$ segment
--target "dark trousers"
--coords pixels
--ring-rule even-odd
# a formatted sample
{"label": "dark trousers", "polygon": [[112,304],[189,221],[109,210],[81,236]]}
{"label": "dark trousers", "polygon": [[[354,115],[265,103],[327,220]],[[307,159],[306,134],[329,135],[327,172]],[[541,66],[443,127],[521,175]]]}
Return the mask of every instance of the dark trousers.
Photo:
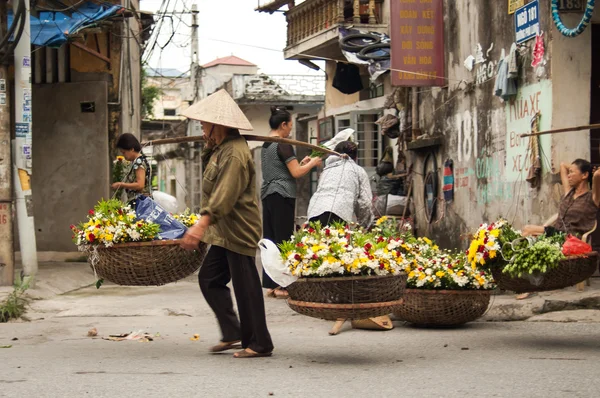
{"label": "dark trousers", "polygon": [[[295,229],[295,199],[291,198],[286,198],[278,194],[271,194],[262,200],[263,222],[263,237],[277,244],[281,243],[285,240],[289,240]],[[263,271],[263,279],[262,284],[264,288],[273,289],[279,286]]]}
{"label": "dark trousers", "polygon": [[326,212],[316,217],[311,218],[309,221],[312,222],[320,221],[320,222],[322,226],[326,226],[330,225],[335,222],[336,223],[345,223],[345,221],[341,218],[335,214],[331,212]]}
{"label": "dark trousers", "polygon": [[[199,273],[199,284],[203,295],[215,314],[222,332],[222,342],[228,342],[241,340],[243,348],[249,348],[262,354],[273,351],[273,344],[267,327],[263,295],[260,284],[260,280],[253,257],[245,256],[213,245],[207,254]],[[239,314],[239,320],[234,310],[230,290],[226,285],[232,280]]]}

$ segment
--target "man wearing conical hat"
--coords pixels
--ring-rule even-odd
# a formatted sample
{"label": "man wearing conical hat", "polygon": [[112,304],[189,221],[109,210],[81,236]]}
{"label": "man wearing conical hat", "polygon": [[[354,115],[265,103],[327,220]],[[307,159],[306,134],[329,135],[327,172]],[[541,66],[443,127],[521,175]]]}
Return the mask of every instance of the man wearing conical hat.
{"label": "man wearing conical hat", "polygon": [[[197,248],[200,241],[211,245],[199,273],[199,282],[202,293],[215,314],[222,332],[222,341],[210,349],[214,353],[237,348],[243,348],[234,354],[234,358],[249,358],[271,356],[273,346],[266,322],[264,303],[260,279],[255,264],[257,244],[261,237],[261,219],[257,201],[254,163],[246,141],[240,134],[238,130],[252,130],[252,126],[238,106],[225,90],[221,90],[183,111],[184,116],[201,122],[208,148],[202,154],[204,169],[203,173],[201,219],[188,230],[183,240],[182,247],[192,250]],[[234,311],[230,290],[226,285],[232,280],[239,313],[239,320]]]}

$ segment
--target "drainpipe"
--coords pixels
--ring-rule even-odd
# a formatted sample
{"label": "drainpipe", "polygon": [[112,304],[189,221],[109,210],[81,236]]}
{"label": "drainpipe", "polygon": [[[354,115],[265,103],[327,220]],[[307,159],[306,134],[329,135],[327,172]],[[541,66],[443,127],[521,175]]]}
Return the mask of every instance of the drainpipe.
{"label": "drainpipe", "polygon": [[418,87],[412,87],[412,115],[411,119],[412,123],[412,140],[414,140],[420,135],[419,122],[418,98],[418,90],[417,92]]}
{"label": "drainpipe", "polygon": [[[13,170],[20,248],[22,259],[24,282],[29,282],[31,286],[38,269],[38,265],[31,182],[32,170],[32,108],[31,62],[30,23],[30,0],[23,0],[25,4],[26,10],[24,18],[24,28],[23,33],[14,51],[15,87],[14,86],[15,122],[16,137],[13,142],[13,156],[14,166]],[[13,1],[13,8],[15,12],[19,2]]]}

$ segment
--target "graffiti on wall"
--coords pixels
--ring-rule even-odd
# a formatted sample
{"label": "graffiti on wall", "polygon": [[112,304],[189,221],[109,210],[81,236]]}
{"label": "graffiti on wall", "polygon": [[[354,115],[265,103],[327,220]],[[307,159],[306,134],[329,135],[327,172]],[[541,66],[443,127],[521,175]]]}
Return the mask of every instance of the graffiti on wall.
{"label": "graffiti on wall", "polygon": [[[540,124],[540,131],[551,129],[552,117],[552,88],[550,80],[545,80],[538,83],[520,88],[517,97],[505,105],[507,134],[506,135],[506,169],[505,180],[510,181],[521,181],[526,179],[530,164],[529,153],[529,137],[520,137],[521,134],[530,133],[532,120],[539,111],[541,115]],[[540,153],[542,160],[542,164],[548,164],[551,157],[551,135],[540,136]],[[543,167],[542,173],[549,171]]]}
{"label": "graffiti on wall", "polygon": [[472,158],[475,158],[478,146],[478,141],[479,131],[477,119],[477,108],[475,108],[471,111],[468,110],[461,113],[456,114],[454,118],[456,131],[457,131],[457,156],[458,162],[468,161]]}

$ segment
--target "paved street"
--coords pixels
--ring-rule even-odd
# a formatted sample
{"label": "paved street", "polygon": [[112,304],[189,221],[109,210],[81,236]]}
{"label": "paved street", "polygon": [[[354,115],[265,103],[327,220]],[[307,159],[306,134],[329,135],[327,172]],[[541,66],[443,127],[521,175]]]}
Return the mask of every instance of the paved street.
{"label": "paved street", "polygon": [[[297,315],[288,309],[284,301],[271,299],[267,301],[269,326],[276,346],[274,357],[249,360],[233,359],[230,353],[210,356],[206,350],[220,338],[213,316],[193,280],[159,288],[125,288],[104,285],[100,290],[89,288],[61,296],[34,302],[28,316],[31,322],[0,324],[0,346],[13,345],[0,350],[0,396],[13,397],[169,397],[267,397],[272,393],[275,397],[422,396],[456,397],[461,396],[586,397],[597,396],[600,359],[600,323],[518,322],[478,322],[461,329],[443,330],[424,330],[398,324],[394,331],[380,332],[345,329],[339,336],[327,335],[331,323]],[[126,341],[117,342],[100,339],[110,335],[138,330],[161,335],[152,342]],[[87,337],[88,329],[96,327],[100,335],[95,338]],[[198,341],[189,340],[195,334],[201,335]]]}

